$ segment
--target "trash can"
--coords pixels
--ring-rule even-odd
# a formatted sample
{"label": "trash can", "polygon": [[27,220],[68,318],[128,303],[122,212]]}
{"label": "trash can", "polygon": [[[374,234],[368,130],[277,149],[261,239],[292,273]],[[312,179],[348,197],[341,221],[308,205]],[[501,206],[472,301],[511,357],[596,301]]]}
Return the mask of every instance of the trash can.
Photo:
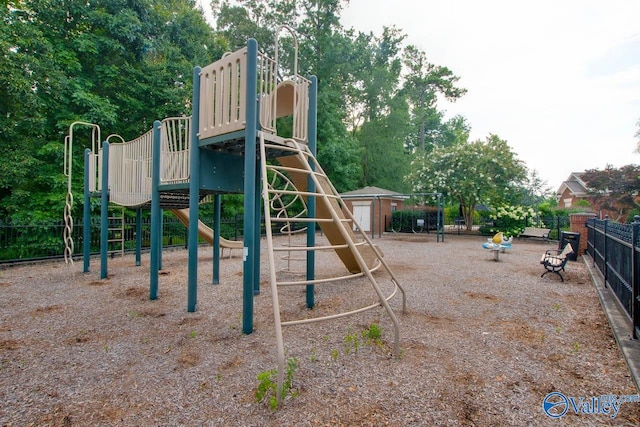
{"label": "trash can", "polygon": [[577,261],[578,254],[579,250],[580,238],[580,233],[574,232],[562,231],[560,237],[559,250],[562,250],[567,243],[570,243],[573,249],[573,253],[568,256],[568,260]]}

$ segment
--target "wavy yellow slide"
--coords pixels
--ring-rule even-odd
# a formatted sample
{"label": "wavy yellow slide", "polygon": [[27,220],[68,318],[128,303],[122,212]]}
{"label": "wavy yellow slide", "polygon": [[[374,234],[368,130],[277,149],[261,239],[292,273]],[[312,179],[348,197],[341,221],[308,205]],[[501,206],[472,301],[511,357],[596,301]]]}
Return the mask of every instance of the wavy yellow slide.
{"label": "wavy yellow slide", "polygon": [[[214,235],[214,230],[206,225],[202,221],[198,220],[198,235],[211,245],[213,245]],[[189,225],[189,209],[172,209],[171,211],[188,229]],[[220,245],[222,248],[235,249],[243,249],[243,241],[234,241],[225,239],[220,236]]]}

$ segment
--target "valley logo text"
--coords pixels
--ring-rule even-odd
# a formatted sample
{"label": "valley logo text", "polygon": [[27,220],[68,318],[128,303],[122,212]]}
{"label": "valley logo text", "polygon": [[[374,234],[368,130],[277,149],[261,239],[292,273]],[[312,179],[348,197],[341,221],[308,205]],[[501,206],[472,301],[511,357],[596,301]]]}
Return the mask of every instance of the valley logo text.
{"label": "valley logo text", "polygon": [[612,419],[617,416],[622,403],[632,402],[636,403],[640,402],[640,395],[622,395],[618,396],[613,394],[587,398],[583,397],[569,397],[559,392],[552,392],[545,397],[542,404],[543,409],[546,415],[552,418],[556,419],[565,415],[568,411],[572,411],[576,414],[587,414],[591,415],[598,414],[608,415]]}

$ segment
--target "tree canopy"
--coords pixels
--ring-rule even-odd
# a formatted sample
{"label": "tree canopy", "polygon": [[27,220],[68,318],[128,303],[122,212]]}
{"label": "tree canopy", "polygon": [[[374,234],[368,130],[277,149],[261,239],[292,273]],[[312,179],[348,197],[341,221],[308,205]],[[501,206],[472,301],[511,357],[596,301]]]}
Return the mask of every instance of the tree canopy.
{"label": "tree canopy", "polygon": [[[196,8],[194,0],[112,0],[100,2],[88,2],[81,0],[50,1],[46,0],[19,0],[6,2],[1,8],[0,45],[3,54],[0,63],[0,142],[0,216],[11,215],[14,221],[30,221],[40,218],[60,218],[65,195],[65,179],[62,174],[64,136],[70,124],[78,120],[97,124],[129,140],[149,130],[154,120],[177,115],[190,114],[189,100],[193,65],[200,63],[210,63],[226,50],[226,41],[214,33]],[[80,168],[74,175],[81,180],[82,154],[84,147],[79,146],[74,156],[79,160],[74,163]]]}
{"label": "tree canopy", "polygon": [[449,146],[435,146],[429,154],[421,153],[412,163],[412,170],[407,178],[414,193],[441,193],[459,203],[468,229],[472,228],[474,208],[480,203],[495,204],[501,203],[520,190],[526,177],[526,168],[504,140],[492,134],[483,141],[477,140],[470,142],[463,141]]}
{"label": "tree canopy", "polygon": [[594,205],[600,209],[605,210],[614,217],[610,219],[618,220],[625,219],[633,210],[637,215],[639,206],[637,202],[640,191],[640,165],[630,164],[618,168],[608,165],[602,170],[596,169],[587,169],[581,178],[589,189],[589,196]]}
{"label": "tree canopy", "polygon": [[[399,27],[384,27],[380,33],[364,33],[341,26],[340,15],[347,0],[212,0],[215,24],[210,28],[194,0],[105,0],[97,3],[80,0],[12,0],[1,6],[0,47],[0,157],[0,216],[25,221],[62,217],[66,180],[62,173],[64,135],[73,121],[98,123],[106,134],[116,133],[129,140],[147,131],[154,120],[172,116],[190,115],[192,72],[194,65],[205,65],[220,58],[224,53],[245,46],[248,38],[255,38],[264,52],[273,54],[275,34],[283,24],[295,29],[299,44],[299,73],[318,77],[318,159],[339,192],[369,185],[402,192],[432,189],[452,195],[471,211],[477,202],[508,197],[522,181],[524,166],[498,136],[490,135],[486,141],[468,142],[471,126],[461,115],[447,119],[441,101],[456,101],[467,91],[458,85],[459,77],[446,66],[430,63],[427,53],[406,42],[407,36]],[[291,38],[282,32],[281,74],[291,73]],[[468,167],[469,177],[445,173],[453,158]],[[83,146],[76,146],[74,165],[81,170]],[[79,189],[82,171],[74,172]],[[502,185],[488,182],[503,176]],[[421,178],[427,175],[438,176],[437,180]]]}

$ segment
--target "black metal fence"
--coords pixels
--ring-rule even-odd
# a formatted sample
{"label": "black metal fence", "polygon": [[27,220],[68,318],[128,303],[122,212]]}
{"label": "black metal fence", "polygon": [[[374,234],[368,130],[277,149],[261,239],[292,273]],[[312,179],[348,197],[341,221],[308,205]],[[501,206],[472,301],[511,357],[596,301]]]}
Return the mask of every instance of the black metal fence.
{"label": "black metal fence", "polygon": [[621,224],[607,220],[589,219],[587,223],[587,252],[593,260],[595,266],[603,276],[605,286],[610,288],[629,317],[632,323],[632,333],[635,340],[640,336],[640,217],[636,216],[633,224]]}
{"label": "black metal fence", "polygon": [[566,231],[570,229],[570,218],[567,214],[563,216],[541,216],[537,218],[532,221],[534,226],[544,228],[550,228],[549,239],[554,240],[559,240],[561,235],[562,231]]}
{"label": "black metal fence", "polygon": [[[64,251],[63,231],[65,226],[62,221],[25,225],[15,225],[5,220],[0,220],[0,264],[62,258]],[[163,247],[184,246],[188,245],[188,233],[186,227],[176,218],[170,215],[165,215],[163,219],[162,238]],[[135,239],[136,221],[135,217],[125,217],[123,224],[111,218],[109,228],[120,228],[119,234],[123,232],[124,251],[135,251]],[[222,237],[232,240],[237,240],[241,238],[243,233],[243,215],[237,215],[233,217],[221,219],[220,233]],[[100,251],[100,218],[93,218],[90,224],[90,252],[94,254]],[[82,255],[84,223],[74,224],[72,235],[74,243],[74,255]],[[150,248],[150,237],[151,225],[150,218],[142,218],[141,229],[142,246],[144,250]],[[121,245],[110,244],[109,251],[122,250]],[[213,219],[203,218],[204,224],[213,225]]]}
{"label": "black metal fence", "polygon": [[[532,226],[550,229],[549,239],[554,240],[559,240],[562,232],[570,229],[570,218],[568,215],[556,216],[539,216],[535,218],[525,218],[518,225],[523,228],[527,226]],[[492,229],[502,226],[501,224],[488,218],[481,218],[479,226],[480,233],[486,235],[493,234]]]}

